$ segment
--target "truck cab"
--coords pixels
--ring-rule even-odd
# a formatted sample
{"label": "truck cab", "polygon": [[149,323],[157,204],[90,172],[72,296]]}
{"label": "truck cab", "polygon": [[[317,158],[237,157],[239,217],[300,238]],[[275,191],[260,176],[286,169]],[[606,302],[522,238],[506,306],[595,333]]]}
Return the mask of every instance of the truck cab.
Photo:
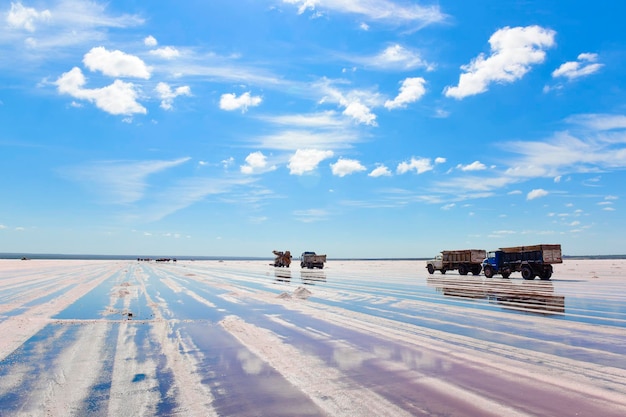
{"label": "truck cab", "polygon": [[503,278],[508,278],[512,272],[507,268],[502,268],[503,260],[503,251],[491,251],[487,253],[487,258],[483,262],[483,272],[486,277],[489,278],[496,274],[502,274]]}
{"label": "truck cab", "polygon": [[432,259],[427,262],[427,268],[429,273],[432,274],[436,271],[439,270],[443,274],[445,274],[445,269],[443,269],[443,256],[441,253],[437,255]]}

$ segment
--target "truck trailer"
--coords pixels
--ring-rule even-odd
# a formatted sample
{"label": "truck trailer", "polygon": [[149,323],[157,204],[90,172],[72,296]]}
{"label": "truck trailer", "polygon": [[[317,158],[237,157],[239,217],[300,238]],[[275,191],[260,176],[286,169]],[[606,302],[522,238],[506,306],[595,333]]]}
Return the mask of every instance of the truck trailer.
{"label": "truck trailer", "polygon": [[470,272],[474,275],[479,275],[481,271],[483,262],[486,257],[486,251],[481,249],[465,249],[463,250],[457,250],[443,251],[433,259],[428,261],[426,267],[429,273],[432,274],[436,271],[440,271],[443,274],[450,270],[458,270],[460,275],[466,275]]}
{"label": "truck trailer", "polygon": [[522,276],[525,280],[533,280],[537,276],[542,280],[549,280],[553,273],[553,264],[562,263],[562,253],[560,244],[541,244],[537,245],[509,247],[489,252],[488,256],[483,263],[483,270],[485,277],[490,278],[499,273],[504,278],[509,278],[510,274],[514,272],[521,272]]}

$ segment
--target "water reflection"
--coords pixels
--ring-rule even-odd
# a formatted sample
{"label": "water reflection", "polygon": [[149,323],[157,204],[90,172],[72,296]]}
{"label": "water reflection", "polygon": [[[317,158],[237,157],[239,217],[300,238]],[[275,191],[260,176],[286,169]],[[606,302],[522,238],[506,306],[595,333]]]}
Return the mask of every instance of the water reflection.
{"label": "water reflection", "polygon": [[245,373],[249,375],[259,375],[264,368],[264,362],[256,356],[252,354],[249,350],[245,349],[239,349],[237,352],[237,356]]}
{"label": "water reflection", "polygon": [[554,293],[553,283],[549,281],[523,281],[519,283],[515,283],[509,280],[501,280],[463,279],[456,278],[452,279],[428,277],[427,281],[429,286],[433,286],[439,292],[446,296],[454,297],[486,300],[490,303],[497,304],[505,308],[540,313],[565,313],[565,297]]}
{"label": "water reflection", "polygon": [[291,280],[291,271],[287,269],[275,269],[274,276],[275,274],[275,281],[278,282],[284,282],[289,283]]}
{"label": "water reflection", "polygon": [[317,283],[326,282],[326,273],[322,270],[303,270],[299,273],[301,274],[301,279],[304,284],[310,285],[314,285]]}

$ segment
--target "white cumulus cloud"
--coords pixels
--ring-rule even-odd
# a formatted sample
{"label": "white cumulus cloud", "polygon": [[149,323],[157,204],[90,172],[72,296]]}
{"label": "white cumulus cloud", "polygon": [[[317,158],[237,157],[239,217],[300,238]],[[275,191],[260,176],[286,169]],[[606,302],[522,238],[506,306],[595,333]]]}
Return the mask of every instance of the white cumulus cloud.
{"label": "white cumulus cloud", "polygon": [[378,166],[368,174],[368,176],[376,178],[376,177],[387,176],[391,176],[392,174],[388,167],[384,165],[379,165],[381,166]]}
{"label": "white cumulus cloud", "polygon": [[302,175],[308,172],[314,171],[316,169],[320,162],[333,156],[333,152],[329,150],[324,151],[315,149],[299,149],[289,159],[288,167],[291,175]]}
{"label": "white cumulus cloud", "polygon": [[541,189],[532,189],[527,195],[527,200],[531,200],[547,196],[549,194],[547,190]]}
{"label": "white cumulus cloud", "polygon": [[411,171],[415,171],[418,175],[428,171],[432,170],[433,166],[429,158],[422,158],[416,159],[413,156],[409,162],[402,162],[398,165],[396,170],[398,174],[403,174]]}
{"label": "white cumulus cloud", "polygon": [[537,26],[529,26],[525,27],[505,27],[496,31],[490,38],[491,54],[488,58],[482,53],[469,64],[461,67],[465,71],[461,75],[457,86],[449,86],[444,89],[445,96],[460,99],[487,91],[489,85],[494,82],[512,82],[521,78],[529,71],[532,65],[542,63],[546,54],[545,49],[552,47],[554,43],[555,31]]}
{"label": "white cumulus cloud", "polygon": [[191,96],[191,91],[189,86],[180,86],[174,89],[171,88],[168,84],[163,82],[159,82],[155,89],[158,95],[161,99],[161,103],[160,107],[166,110],[171,110],[173,107],[173,102],[176,97],[181,96]]}
{"label": "white cumulus cloud", "polygon": [[252,96],[250,92],[246,92],[238,97],[234,94],[229,93],[221,95],[220,102],[220,109],[230,111],[241,109],[245,113],[249,107],[259,106],[263,99],[259,96]]}
{"label": "white cumulus cloud", "polygon": [[406,78],[402,83],[398,96],[392,100],[387,100],[384,105],[387,109],[404,108],[408,104],[419,100],[426,92],[424,78],[420,77],[413,78]]}
{"label": "white cumulus cloud", "polygon": [[258,151],[249,154],[245,159],[246,163],[240,167],[241,172],[245,174],[250,174],[275,170],[277,166],[268,166],[267,158],[262,152]]}
{"label": "white cumulus cloud", "polygon": [[369,125],[376,126],[376,116],[369,107],[360,102],[355,100],[350,102],[346,103],[346,107],[343,113],[344,114],[353,118],[359,123]]}
{"label": "white cumulus cloud", "polygon": [[151,35],[150,35],[145,38],[144,39],[144,44],[149,47],[154,47],[158,45],[157,39]]}
{"label": "white cumulus cloud", "polygon": [[77,99],[86,100],[93,103],[102,110],[111,114],[118,115],[131,115],[137,113],[146,114],[147,110],[137,101],[138,94],[134,85],[120,80],[116,80],[108,86],[102,88],[90,89],[84,88],[86,80],[80,69],[75,67],[68,72],[63,73],[55,83],[60,94],[67,94]]}
{"label": "white cumulus cloud", "polygon": [[123,52],[118,50],[110,51],[103,47],[94,47],[83,57],[83,62],[88,69],[92,71],[99,71],[108,76],[115,77],[132,77],[145,79],[149,79],[151,75],[148,67],[140,58]]}
{"label": "white cumulus cloud", "polygon": [[29,7],[25,7],[19,2],[15,3],[11,3],[11,8],[7,15],[6,21],[10,27],[24,29],[30,32],[34,32],[36,29],[36,22],[48,21],[52,15],[50,11],[48,10],[39,11],[34,8]]}
{"label": "white cumulus cloud", "polygon": [[366,169],[358,160],[350,159],[339,158],[337,162],[330,165],[333,175],[341,177],[352,174],[352,173],[359,172],[366,170]]}

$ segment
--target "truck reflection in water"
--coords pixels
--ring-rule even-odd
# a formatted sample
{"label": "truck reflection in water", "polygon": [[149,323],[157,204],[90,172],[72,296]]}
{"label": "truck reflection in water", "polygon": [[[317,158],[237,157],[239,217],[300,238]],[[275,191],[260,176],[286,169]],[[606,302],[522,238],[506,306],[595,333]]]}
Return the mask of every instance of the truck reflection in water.
{"label": "truck reflection in water", "polygon": [[497,304],[504,308],[543,314],[565,313],[565,296],[555,295],[553,283],[548,281],[523,281],[519,284],[506,280],[484,280],[479,278],[473,279],[454,279],[427,277],[428,285],[433,287],[439,292],[446,296],[462,298],[486,300],[490,303]]}
{"label": "truck reflection in water", "polygon": [[326,273],[322,270],[301,270],[300,273],[303,284],[310,285],[314,285],[318,283],[326,282]]}

